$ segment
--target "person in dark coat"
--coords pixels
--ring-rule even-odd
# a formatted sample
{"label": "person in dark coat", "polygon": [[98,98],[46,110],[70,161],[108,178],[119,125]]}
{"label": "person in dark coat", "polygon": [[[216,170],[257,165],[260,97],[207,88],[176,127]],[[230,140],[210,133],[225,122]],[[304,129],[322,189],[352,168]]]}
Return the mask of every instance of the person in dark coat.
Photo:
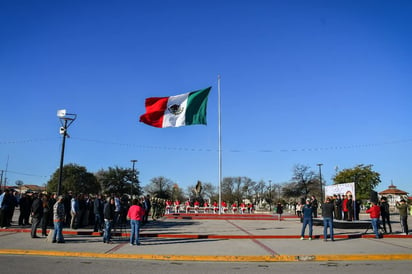
{"label": "person in dark coat", "polygon": [[42,232],[42,236],[45,237],[47,236],[47,228],[50,216],[51,214],[52,216],[52,208],[51,208],[49,203],[49,199],[48,195],[43,195],[42,199],[42,203],[43,213],[41,221]]}
{"label": "person in dark coat", "polygon": [[101,195],[98,195],[95,199],[93,203],[94,218],[94,232],[97,232],[102,230],[103,212],[103,202],[101,198]]}
{"label": "person in dark coat", "polygon": [[309,240],[312,240],[313,224],[313,209],[311,205],[311,201],[310,199],[306,199],[306,203],[303,207],[302,209],[303,221],[301,233],[301,240],[304,240],[304,235],[306,228],[306,226],[309,226]]}
{"label": "person in dark coat", "polygon": [[23,193],[21,198],[20,198],[18,203],[20,210],[20,214],[18,220],[18,225],[21,226],[25,226],[29,225],[30,212],[31,206],[31,198],[26,195],[28,194]]}
{"label": "person in dark coat", "polygon": [[115,216],[115,201],[113,197],[110,197],[106,203],[105,203],[103,211],[105,226],[105,228],[103,236],[103,242],[108,244],[112,243],[111,238],[111,231],[113,224],[113,223]]}
{"label": "person in dark coat", "polygon": [[31,208],[32,225],[31,230],[31,238],[40,238],[35,234],[37,233],[37,229],[40,224],[43,214],[43,206],[42,202],[41,195],[40,196],[36,193],[34,193],[33,196],[33,202]]}
{"label": "person in dark coat", "polygon": [[322,212],[324,231],[323,229],[324,237],[324,241],[327,241],[327,230],[329,226],[330,234],[330,238],[333,242],[334,240],[334,232],[333,225],[334,209],[334,205],[329,197],[327,197],[325,203],[322,204]]}
{"label": "person in dark coat", "polygon": [[313,218],[317,218],[318,202],[315,196],[312,196],[311,199],[311,203]]}
{"label": "person in dark coat", "polygon": [[283,213],[283,207],[281,203],[279,202],[278,201],[276,208],[276,212],[279,216],[279,221],[281,221],[281,216]]}
{"label": "person in dark coat", "polygon": [[148,221],[148,217],[152,206],[151,203],[150,199],[150,195],[146,195],[148,196],[144,197],[143,206],[145,213],[143,217],[142,225],[145,225]]}
{"label": "person in dark coat", "polygon": [[386,197],[381,197],[380,210],[382,222],[382,226],[385,233],[385,234],[388,233],[386,228],[386,224],[387,224],[389,229],[389,233],[392,233],[392,229],[390,220],[390,216],[389,205]]}
{"label": "person in dark coat", "polygon": [[339,195],[334,194],[334,201],[335,211],[334,213],[335,219],[340,220],[342,220],[342,201],[340,193]]}

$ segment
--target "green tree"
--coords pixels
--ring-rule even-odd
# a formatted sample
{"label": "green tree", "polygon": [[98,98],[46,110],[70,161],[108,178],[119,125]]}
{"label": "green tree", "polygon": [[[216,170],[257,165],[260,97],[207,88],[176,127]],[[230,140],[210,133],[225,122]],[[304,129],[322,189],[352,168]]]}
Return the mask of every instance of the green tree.
{"label": "green tree", "polygon": [[124,194],[141,195],[142,193],[139,181],[137,176],[138,172],[133,170],[129,168],[122,168],[115,166],[117,167],[109,167],[108,170],[101,170],[97,172],[96,176],[98,180],[102,187],[103,191],[107,194],[113,193]]}
{"label": "green tree", "polygon": [[381,182],[380,178],[380,174],[377,172],[372,170],[373,165],[365,165],[361,164],[354,167],[355,168],[344,169],[336,174],[333,178],[334,184],[349,183],[354,182],[355,186],[356,198],[359,199],[369,199],[371,191]]}
{"label": "green tree", "polygon": [[[88,172],[85,167],[74,164],[68,164],[63,166],[62,179],[62,186],[61,184],[62,193],[66,193],[69,191],[76,193],[98,193],[101,189],[100,185],[97,181],[96,177],[92,173]],[[59,175],[60,171],[58,168],[53,174],[51,178],[47,184],[47,188],[49,192],[56,192],[59,180]]]}

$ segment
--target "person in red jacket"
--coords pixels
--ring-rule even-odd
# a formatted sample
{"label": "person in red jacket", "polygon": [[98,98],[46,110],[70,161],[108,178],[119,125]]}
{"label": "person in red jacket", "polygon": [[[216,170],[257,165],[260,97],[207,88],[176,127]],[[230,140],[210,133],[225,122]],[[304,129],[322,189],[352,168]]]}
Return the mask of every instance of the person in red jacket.
{"label": "person in red jacket", "polygon": [[371,222],[375,235],[375,238],[378,239],[380,238],[379,231],[379,225],[380,211],[380,207],[378,206],[376,201],[373,201],[371,202],[372,206],[368,209],[365,212],[370,214]]}
{"label": "person in red jacket", "polygon": [[145,216],[145,211],[143,207],[141,202],[137,199],[133,199],[132,204],[132,205],[129,209],[127,215],[127,217],[130,221],[131,230],[130,235],[130,245],[140,245],[139,236],[140,226],[143,219],[144,214]]}
{"label": "person in red jacket", "polygon": [[240,210],[241,214],[244,214],[246,210],[246,206],[244,202],[243,201],[240,205]]}
{"label": "person in red jacket", "polygon": [[232,211],[234,215],[237,211],[238,207],[236,202],[235,201],[232,205]]}
{"label": "person in red jacket", "polygon": [[190,206],[191,208],[190,200],[187,200],[185,203],[185,211],[186,213],[190,213]]}
{"label": "person in red jacket", "polygon": [[199,208],[200,204],[199,201],[196,200],[194,203],[194,207],[195,213],[199,213]]}
{"label": "person in red jacket", "polygon": [[172,201],[168,200],[166,202],[166,214],[170,214],[171,213],[172,205]]}
{"label": "person in red jacket", "polygon": [[178,200],[177,199],[174,203],[175,209],[175,213],[179,213],[180,207],[180,201]]}
{"label": "person in red jacket", "polygon": [[227,213],[228,208],[227,207],[227,203],[224,201],[222,201],[221,204],[223,212],[223,213]]}
{"label": "person in red jacket", "polygon": [[204,211],[204,213],[208,213],[210,208],[208,202],[206,201],[205,200],[203,205]]}
{"label": "person in red jacket", "polygon": [[213,205],[213,210],[214,214],[218,213],[219,209],[218,204],[216,201],[214,201],[212,207]]}

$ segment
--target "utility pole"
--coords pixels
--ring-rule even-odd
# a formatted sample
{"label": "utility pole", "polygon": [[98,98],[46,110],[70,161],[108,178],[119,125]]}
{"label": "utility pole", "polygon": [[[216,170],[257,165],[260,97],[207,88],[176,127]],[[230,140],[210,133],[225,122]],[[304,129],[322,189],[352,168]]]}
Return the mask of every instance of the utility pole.
{"label": "utility pole", "polygon": [[131,183],[131,191],[130,196],[131,194],[131,198],[132,200],[133,192],[133,182],[136,178],[135,167],[135,163],[138,161],[136,160],[131,160],[132,164],[132,169],[133,177]]}
{"label": "utility pole", "polygon": [[0,190],[4,190],[5,189],[1,187],[3,187],[3,176],[4,170],[1,170],[0,181]]}
{"label": "utility pole", "polygon": [[63,137],[62,142],[62,146],[60,162],[59,174],[59,178],[57,190],[57,195],[62,195],[61,191],[63,172],[63,165],[64,159],[65,145],[66,137],[70,137],[67,132],[68,127],[72,124],[77,117],[77,115],[75,114],[66,113],[65,109],[61,110],[57,110],[57,116],[58,116],[62,126],[60,128],[60,133]]}
{"label": "utility pole", "polygon": [[318,164],[317,164],[319,168],[319,173],[320,189],[321,196],[320,199],[321,203],[323,203],[323,190],[322,179],[321,170],[321,166],[324,165],[320,163]]}
{"label": "utility pole", "polygon": [[269,180],[269,208],[271,213],[272,207],[271,208],[272,201],[272,191],[271,182],[273,181]]}

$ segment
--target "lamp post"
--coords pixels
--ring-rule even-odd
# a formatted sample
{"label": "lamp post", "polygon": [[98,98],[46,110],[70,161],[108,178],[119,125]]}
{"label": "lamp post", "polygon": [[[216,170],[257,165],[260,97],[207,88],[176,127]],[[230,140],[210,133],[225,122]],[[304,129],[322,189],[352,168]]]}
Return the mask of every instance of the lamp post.
{"label": "lamp post", "polygon": [[132,170],[133,176],[131,184],[131,199],[133,195],[133,181],[136,177],[135,170],[135,162],[136,164],[137,160],[131,160],[132,164]]}
{"label": "lamp post", "polygon": [[324,165],[320,163],[316,165],[319,167],[319,173],[320,189],[321,196],[320,199],[321,203],[323,203],[323,192],[322,179],[321,170],[321,166]]}
{"label": "lamp post", "polygon": [[273,181],[269,180],[269,208],[271,213],[272,207],[271,209],[272,199],[272,193],[271,182]]}
{"label": "lamp post", "polygon": [[278,201],[280,204],[281,200],[281,187],[282,189],[281,185],[278,185],[278,199],[279,199]]}
{"label": "lamp post", "polygon": [[70,137],[67,132],[68,127],[72,124],[77,117],[77,116],[78,115],[74,114],[67,113],[65,109],[63,109],[57,111],[57,115],[59,118],[61,125],[60,130],[60,134],[63,136],[62,141],[62,145],[60,163],[59,174],[59,178],[57,190],[57,195],[61,195],[62,176],[63,172],[64,153],[65,149],[65,144],[66,136]]}

